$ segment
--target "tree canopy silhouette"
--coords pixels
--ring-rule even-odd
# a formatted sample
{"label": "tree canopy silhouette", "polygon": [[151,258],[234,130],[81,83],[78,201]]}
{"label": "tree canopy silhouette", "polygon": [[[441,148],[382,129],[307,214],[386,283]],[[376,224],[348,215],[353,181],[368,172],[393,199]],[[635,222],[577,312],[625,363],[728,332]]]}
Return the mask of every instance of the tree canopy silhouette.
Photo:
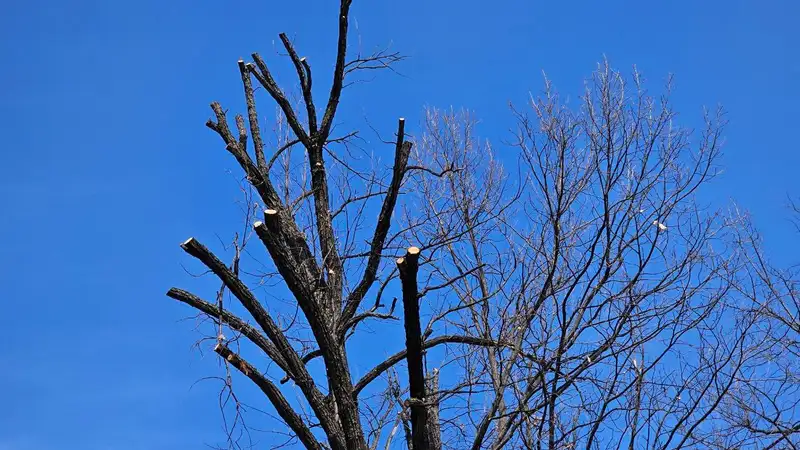
{"label": "tree canopy silhouette", "polygon": [[[279,38],[296,75],[299,98],[296,102],[274,79],[268,63],[258,54],[238,63],[246,111],[231,118],[220,103],[212,103],[213,118],[206,123],[241,167],[246,198],[244,229],[226,250],[227,261],[193,237],[180,246],[222,284],[210,300],[175,287],[167,295],[192,307],[215,324],[214,349],[226,366],[224,395],[231,400],[237,419],[229,423],[229,446],[240,446],[243,409],[233,385],[250,380],[272,406],[267,419],[285,423],[288,434],[269,439],[310,449],[359,450],[404,447],[417,449],[586,448],[792,448],[798,444],[797,371],[798,302],[794,274],[772,268],[760,249],[757,236],[745,217],[699,205],[694,195],[716,175],[725,120],[722,110],[707,114],[704,127],[697,132],[680,126],[668,94],[651,96],[637,72],[625,76],[603,62],[591,76],[577,105],[570,109],[548,82],[540,96],[515,109],[515,138],[502,158],[475,134],[475,120],[468,114],[429,109],[418,129],[399,118],[390,159],[380,158],[381,149],[364,148],[358,132],[333,133],[343,89],[363,71],[391,68],[404,57],[386,50],[353,56],[347,54],[351,0],[341,0],[330,90],[321,102],[312,81],[321,77],[284,33]],[[371,361],[368,371],[356,371],[347,345],[358,339],[380,340],[387,354],[359,355],[359,364]],[[256,104],[256,100],[277,104],[277,142],[266,139]]]}

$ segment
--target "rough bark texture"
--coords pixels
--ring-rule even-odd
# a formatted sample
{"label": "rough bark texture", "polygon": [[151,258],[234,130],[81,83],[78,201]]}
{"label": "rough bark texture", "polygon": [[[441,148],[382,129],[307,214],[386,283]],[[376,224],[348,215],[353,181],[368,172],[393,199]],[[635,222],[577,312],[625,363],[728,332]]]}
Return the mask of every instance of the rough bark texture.
{"label": "rough bark texture", "polygon": [[423,357],[422,335],[419,304],[420,300],[417,281],[419,265],[420,248],[410,247],[407,251],[405,256],[398,259],[397,264],[402,284],[405,332],[410,399],[411,422],[413,445],[414,449],[429,449],[428,428],[428,418],[426,402],[426,392]]}
{"label": "rough bark texture", "polygon": [[296,435],[306,448],[312,450],[322,450],[323,447],[319,443],[299,415],[295,413],[291,406],[282,394],[276,385],[266,378],[254,367],[242,359],[235,353],[222,344],[218,344],[213,350],[227,361],[230,365],[234,367],[256,384],[264,393],[276,409],[279,415]]}

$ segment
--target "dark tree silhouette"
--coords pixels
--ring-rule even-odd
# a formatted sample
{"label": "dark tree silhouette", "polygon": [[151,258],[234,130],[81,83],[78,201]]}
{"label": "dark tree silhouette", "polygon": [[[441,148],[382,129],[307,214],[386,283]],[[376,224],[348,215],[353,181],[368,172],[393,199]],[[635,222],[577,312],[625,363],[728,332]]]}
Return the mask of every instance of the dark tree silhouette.
{"label": "dark tree silhouette", "polygon": [[[550,85],[524,108],[514,110],[518,122],[512,148],[520,164],[506,171],[490,145],[477,139],[470,115],[429,109],[417,135],[407,137],[405,119],[398,120],[393,158],[387,166],[371,149],[360,148],[358,132],[335,136],[334,125],[343,90],[361,71],[390,68],[403,57],[387,50],[350,57],[347,50],[351,0],[341,0],[332,84],[324,103],[316,100],[311,66],[284,33],[279,37],[298,78],[298,101],[277,84],[265,59],[254,53],[251,62],[238,61],[247,112],[230,120],[225,109],[215,101],[207,126],[218,135],[245,175],[245,231],[235,237],[229,264],[196,239],[187,239],[180,247],[223,283],[212,302],[175,287],[167,295],[196,309],[215,324],[215,349],[226,369],[223,399],[233,403],[237,419],[228,424],[230,446],[238,446],[245,402],[235,393],[233,379],[250,380],[272,406],[263,420],[283,422],[288,428],[285,442],[310,449],[443,448],[588,448],[793,448],[798,445],[797,372],[798,332],[795,274],[771,268],[762,254],[756,234],[745,218],[703,208],[693,197],[716,173],[724,121],[721,111],[709,115],[699,133],[680,127],[667,95],[650,96],[636,72],[627,77],[600,63],[575,110],[567,108]],[[358,357],[373,364],[365,370],[355,366],[347,348],[358,339],[381,340],[389,354]],[[256,97],[265,97],[278,106],[277,142],[268,142],[256,108]],[[281,437],[272,435],[269,447],[279,446]]]}

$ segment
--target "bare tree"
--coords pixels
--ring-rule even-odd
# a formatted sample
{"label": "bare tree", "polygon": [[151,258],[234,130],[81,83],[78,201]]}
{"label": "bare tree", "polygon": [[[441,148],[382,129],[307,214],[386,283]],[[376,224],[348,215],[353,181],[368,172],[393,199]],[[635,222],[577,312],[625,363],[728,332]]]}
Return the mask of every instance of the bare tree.
{"label": "bare tree", "polygon": [[[735,448],[798,445],[797,409],[785,409],[792,396],[787,377],[770,376],[760,365],[783,342],[768,329],[779,299],[796,298],[796,286],[773,293],[774,273],[752,259],[759,254],[741,238],[745,220],[700,206],[693,195],[715,176],[725,118],[720,111],[706,115],[705,128],[696,133],[678,126],[668,95],[650,96],[637,72],[627,78],[604,63],[594,72],[576,109],[567,108],[550,84],[523,109],[514,109],[517,120],[515,138],[503,159],[478,137],[470,114],[429,110],[417,136],[407,137],[405,119],[398,120],[393,159],[386,165],[356,132],[336,134],[333,127],[343,90],[364,70],[390,68],[403,57],[388,50],[347,58],[350,0],[341,0],[332,88],[318,111],[310,64],[283,33],[279,36],[296,74],[301,99],[295,101],[277,84],[267,63],[258,54],[238,63],[248,116],[235,115],[232,126],[222,105],[212,102],[214,118],[207,123],[238,163],[255,198],[245,200],[245,231],[237,236],[229,265],[194,237],[180,246],[223,283],[213,302],[175,287],[167,295],[191,306],[214,323],[214,349],[226,366],[224,398],[233,402],[237,419],[229,425],[229,446],[239,446],[241,435],[233,432],[245,410],[264,410],[236,396],[235,379],[248,378],[270,402],[269,420],[286,424],[285,443],[311,449],[444,448]],[[269,143],[256,110],[257,86],[278,106],[274,143]],[[375,326],[389,354],[351,356],[348,350],[375,339]],[[753,401],[773,401],[772,410]],[[501,163],[516,160],[510,172]]]}
{"label": "bare tree", "polygon": [[[743,274],[733,285],[743,299],[740,308],[759,317],[753,338],[761,342],[761,353],[754,359],[750,377],[747,383],[739,383],[732,398],[727,399],[726,420],[734,424],[740,436],[758,440],[763,448],[797,448],[800,429],[800,324],[800,273],[797,266],[782,268],[769,259],[763,249],[762,239],[758,231],[746,220],[741,220],[737,235],[737,247],[742,254]],[[794,215],[793,220],[796,226],[798,211],[795,203],[790,202],[790,208]]]}

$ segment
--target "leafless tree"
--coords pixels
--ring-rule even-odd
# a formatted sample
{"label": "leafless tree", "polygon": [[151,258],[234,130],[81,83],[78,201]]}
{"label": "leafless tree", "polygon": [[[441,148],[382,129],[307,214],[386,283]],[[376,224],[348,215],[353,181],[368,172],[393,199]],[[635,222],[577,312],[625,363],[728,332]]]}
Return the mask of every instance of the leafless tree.
{"label": "leafless tree", "polygon": [[[759,440],[762,448],[797,448],[800,429],[800,318],[800,273],[797,266],[785,268],[779,266],[764,253],[761,235],[748,221],[743,220],[737,232],[737,247],[742,255],[743,275],[732,284],[743,299],[739,307],[759,317],[753,338],[761,342],[761,352],[753,361],[754,366],[746,383],[739,383],[735,392],[727,401],[725,418],[735,426],[741,436]],[[794,216],[792,220],[797,221],[798,210],[795,203],[789,203]]]}
{"label": "leafless tree", "polygon": [[792,218],[792,222],[797,231],[800,232],[800,202],[797,200],[789,198],[789,208],[793,214]]}
{"label": "leafless tree", "polygon": [[[716,173],[724,121],[722,111],[706,114],[705,127],[697,133],[679,126],[669,100],[669,84],[661,96],[648,93],[638,72],[627,77],[600,63],[575,108],[570,110],[547,81],[544,92],[523,108],[515,108],[516,134],[502,157],[476,135],[476,121],[467,113],[430,109],[413,139],[400,118],[388,164],[354,132],[335,134],[335,119],[343,90],[364,70],[390,68],[403,57],[385,50],[348,58],[349,0],[342,0],[331,90],[318,111],[310,64],[283,33],[279,37],[298,78],[299,102],[276,83],[266,61],[257,54],[238,63],[247,112],[230,122],[222,105],[212,102],[213,118],[207,123],[235,158],[256,198],[246,201],[246,230],[236,238],[230,265],[194,237],[180,246],[223,283],[213,302],[175,287],[167,295],[191,306],[214,323],[214,349],[226,366],[224,398],[235,403],[237,422],[242,410],[265,411],[267,421],[286,424],[285,438],[271,437],[271,446],[298,444],[307,449],[550,448],[789,448],[799,444],[792,366],[785,357],[776,369],[762,366],[779,349],[793,348],[770,328],[775,321],[798,332],[778,307],[798,291],[757,259],[761,255],[741,231],[750,224],[736,215],[713,211],[696,202],[695,195]],[[274,144],[267,139],[256,109],[257,92],[278,105]],[[271,409],[249,404],[235,395],[237,379],[249,379],[267,399]],[[380,339],[381,354],[353,356],[350,351]],[[240,445],[239,435],[231,433],[228,446]]]}

